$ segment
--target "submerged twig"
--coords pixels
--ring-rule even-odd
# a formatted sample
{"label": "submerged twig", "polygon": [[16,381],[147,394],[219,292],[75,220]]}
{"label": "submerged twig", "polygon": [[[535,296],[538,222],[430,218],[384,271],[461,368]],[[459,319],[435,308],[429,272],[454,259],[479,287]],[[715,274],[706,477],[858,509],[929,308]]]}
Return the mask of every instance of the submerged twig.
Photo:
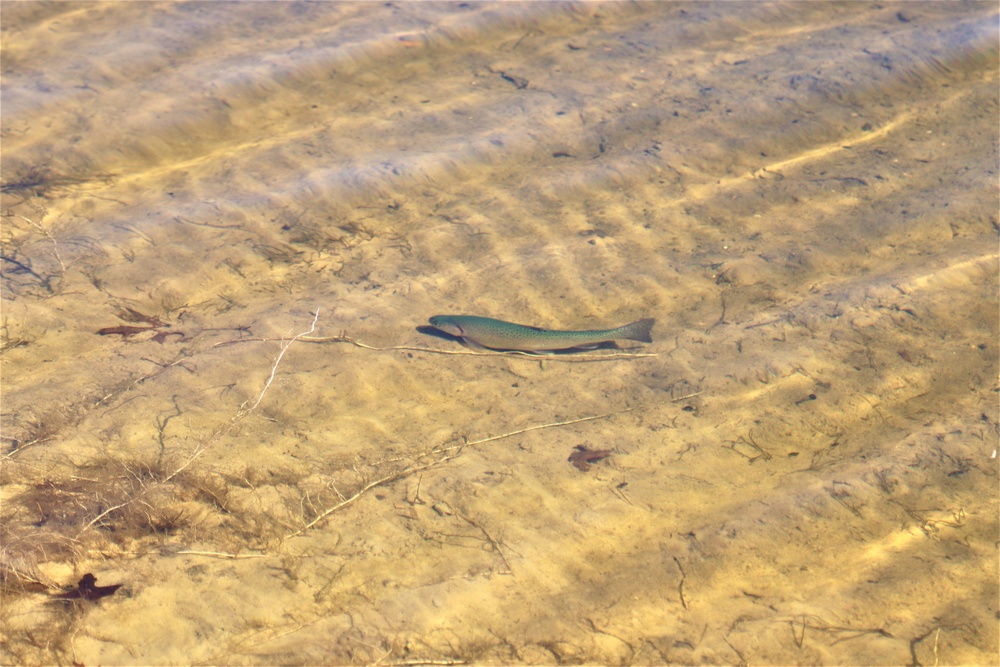
{"label": "submerged twig", "polygon": [[[367,483],[353,494],[321,512],[300,529],[284,537],[288,539],[301,535],[321,522],[335,512],[353,503],[375,488],[441,465],[457,457],[464,448],[488,443],[533,431],[552,428],[601,419],[630,412],[636,408],[629,408],[624,410],[531,426],[506,433],[448,446],[442,445],[414,457],[412,464],[394,472]],[[423,464],[417,462],[431,456],[440,456],[434,460]]]}
{"label": "submerged twig", "polygon": [[[658,353],[643,353],[621,352],[600,354],[545,355],[523,351],[489,351],[449,350],[409,346],[395,346],[381,347],[365,344],[347,335],[346,331],[337,336],[327,337],[301,337],[300,342],[317,343],[348,343],[360,348],[375,351],[408,351],[446,355],[487,356],[528,359],[534,361],[561,361],[566,362],[599,361],[628,358],[655,357]],[[262,337],[236,339],[217,343],[212,348],[247,342],[270,342],[281,339]]]}
{"label": "submerged twig", "polygon": [[[273,382],[277,369],[284,355],[293,342],[315,331],[319,315],[319,309],[317,309],[309,330],[296,335],[286,341],[272,367],[270,375],[253,405],[247,407],[248,401],[244,402],[239,408],[234,416],[212,437],[197,447],[193,453],[177,468],[159,482],[163,484],[168,482],[186,469],[206,451],[222,438],[231,433],[238,423],[255,410],[262,400]],[[154,486],[144,486],[141,490],[124,501],[106,509],[96,516],[82,528],[78,536],[102,520],[106,516],[133,503],[151,490]]]}
{"label": "submerged twig", "polygon": [[266,553],[258,554],[243,554],[194,550],[180,550],[171,552],[171,555],[190,555],[212,557],[223,559],[244,559],[265,558],[269,556]]}
{"label": "submerged twig", "polygon": [[459,454],[453,454],[429,463],[412,467],[408,467],[367,483],[352,495],[323,511],[297,531],[286,535],[284,539],[289,539],[303,534],[310,529],[321,522],[333,513],[354,502],[371,490],[375,488],[418,472],[432,468],[456,457]]}

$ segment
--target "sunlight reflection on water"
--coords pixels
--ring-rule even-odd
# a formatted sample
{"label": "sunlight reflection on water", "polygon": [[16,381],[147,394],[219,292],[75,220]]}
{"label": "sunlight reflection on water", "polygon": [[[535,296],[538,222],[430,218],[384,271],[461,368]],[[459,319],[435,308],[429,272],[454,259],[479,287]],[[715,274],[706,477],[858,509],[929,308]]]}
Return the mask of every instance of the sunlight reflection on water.
{"label": "sunlight reflection on water", "polygon": [[[996,439],[996,8],[993,4],[645,3],[4,3],[3,113],[4,581],[9,623],[46,641],[6,643],[11,662],[156,662],[373,662],[385,659],[537,663],[819,663],[982,662],[996,654]],[[656,316],[649,355],[601,360],[449,355],[458,345],[418,330],[437,312],[464,312],[561,329],[603,328]],[[75,582],[87,571],[129,593],[105,599],[85,616],[60,615],[18,591]],[[566,460],[581,447],[613,453],[581,471]]]}

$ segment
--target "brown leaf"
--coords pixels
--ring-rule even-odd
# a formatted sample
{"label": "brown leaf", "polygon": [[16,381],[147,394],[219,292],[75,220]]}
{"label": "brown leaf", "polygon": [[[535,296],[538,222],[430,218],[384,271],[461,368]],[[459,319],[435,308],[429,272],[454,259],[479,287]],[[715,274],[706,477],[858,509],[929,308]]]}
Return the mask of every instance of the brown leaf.
{"label": "brown leaf", "polygon": [[80,600],[95,601],[113,594],[123,585],[121,584],[106,586],[96,586],[96,577],[91,573],[87,573],[81,578],[76,587],[64,593],[54,596],[61,600]]}
{"label": "brown leaf", "polygon": [[129,307],[116,307],[116,314],[122,321],[137,323],[141,322],[152,325],[154,327],[168,327],[169,325],[161,320],[153,316],[146,315]]}
{"label": "brown leaf", "polygon": [[160,331],[152,337],[151,341],[163,344],[167,337],[171,335],[176,335],[180,337],[179,340],[184,340],[184,333],[177,331]]}
{"label": "brown leaf", "polygon": [[121,335],[124,339],[143,332],[154,330],[157,327],[143,327],[124,325],[120,325],[116,326],[99,329],[96,333],[103,336],[110,335]]}
{"label": "brown leaf", "polygon": [[574,452],[570,455],[568,459],[575,467],[584,472],[588,471],[594,462],[599,461],[613,454],[611,450],[591,450],[583,445],[577,445]]}

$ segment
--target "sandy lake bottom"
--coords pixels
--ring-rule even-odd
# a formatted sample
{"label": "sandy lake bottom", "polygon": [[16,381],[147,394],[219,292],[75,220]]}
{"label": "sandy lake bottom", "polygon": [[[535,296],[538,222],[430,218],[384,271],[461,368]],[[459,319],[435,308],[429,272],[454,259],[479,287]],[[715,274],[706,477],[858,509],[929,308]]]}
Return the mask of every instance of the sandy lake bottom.
{"label": "sandy lake bottom", "polygon": [[[995,665],[998,654],[998,68],[996,3],[5,3],[2,7],[2,457],[0,461],[0,663],[25,665],[300,664]],[[428,317],[468,313],[558,329],[606,328],[653,316],[653,342],[550,356],[480,352],[426,329]],[[573,465],[580,447],[600,453]]]}

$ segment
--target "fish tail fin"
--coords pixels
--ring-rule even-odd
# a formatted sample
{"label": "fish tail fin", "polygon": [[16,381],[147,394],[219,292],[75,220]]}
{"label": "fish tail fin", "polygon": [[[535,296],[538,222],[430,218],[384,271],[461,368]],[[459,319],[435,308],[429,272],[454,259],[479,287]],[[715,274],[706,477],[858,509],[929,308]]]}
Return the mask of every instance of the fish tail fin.
{"label": "fish tail fin", "polygon": [[652,318],[645,318],[622,327],[622,337],[630,340],[634,340],[648,343],[652,343],[651,330],[656,320]]}

